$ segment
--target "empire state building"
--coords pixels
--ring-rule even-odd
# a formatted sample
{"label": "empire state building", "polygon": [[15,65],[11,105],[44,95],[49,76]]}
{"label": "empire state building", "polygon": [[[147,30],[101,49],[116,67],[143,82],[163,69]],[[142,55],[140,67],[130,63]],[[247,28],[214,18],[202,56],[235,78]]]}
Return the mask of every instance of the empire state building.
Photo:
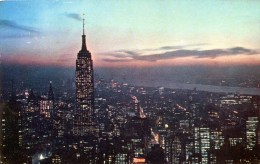
{"label": "empire state building", "polygon": [[83,26],[82,45],[81,49],[78,53],[76,61],[76,69],[75,73],[76,83],[76,108],[74,113],[73,134],[73,135],[78,136],[84,136],[93,134],[95,130],[94,125],[94,90],[93,69],[93,62],[91,57],[91,53],[87,50],[86,41],[86,37],[84,29],[84,18],[83,20]]}

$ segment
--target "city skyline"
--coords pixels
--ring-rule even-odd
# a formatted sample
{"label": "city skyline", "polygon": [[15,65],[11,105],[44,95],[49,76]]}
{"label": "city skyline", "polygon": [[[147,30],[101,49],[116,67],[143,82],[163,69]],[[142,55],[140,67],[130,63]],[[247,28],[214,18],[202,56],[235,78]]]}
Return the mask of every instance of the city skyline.
{"label": "city skyline", "polygon": [[201,65],[206,66],[234,66],[249,65],[260,66],[259,48],[260,38],[259,21],[260,1],[198,1],[194,2],[190,1],[132,1],[101,1],[98,3],[94,1],[32,1],[28,0],[22,1],[9,1],[5,0],[0,2],[0,28],[1,30],[0,34],[1,40],[0,44],[1,62],[5,64],[74,67],[77,52],[80,47],[79,37],[74,36],[80,36],[79,26],[81,26],[82,14],[85,13],[86,23],[86,38],[88,46],[93,55],[93,59],[96,67],[148,67],[181,66]]}
{"label": "city skyline", "polygon": [[[249,20],[257,24],[259,9],[248,4],[257,6],[257,2],[244,3],[243,1],[229,2],[200,1],[196,3],[189,1],[130,1],[102,1],[94,2],[48,0],[44,1],[22,0],[0,0],[0,47],[0,75],[1,79],[0,98],[0,163],[48,163],[59,164],[63,163],[118,164],[164,164],[187,163],[200,164],[233,163],[260,163],[259,147],[260,143],[260,80],[259,69],[260,65],[258,37],[254,37],[260,30],[243,22]],[[9,13],[3,20],[1,12]],[[239,21],[231,19],[241,16]],[[232,8],[225,5],[233,4]],[[190,26],[197,24],[194,29]],[[127,11],[133,11],[132,15]],[[85,15],[79,13],[91,13]]]}

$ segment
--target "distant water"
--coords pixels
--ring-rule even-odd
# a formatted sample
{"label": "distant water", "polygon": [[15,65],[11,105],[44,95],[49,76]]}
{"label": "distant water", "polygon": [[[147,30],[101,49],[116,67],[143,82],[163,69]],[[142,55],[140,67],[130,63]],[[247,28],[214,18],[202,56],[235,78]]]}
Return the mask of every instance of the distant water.
{"label": "distant water", "polygon": [[252,95],[260,95],[260,89],[258,88],[249,88],[239,87],[221,86],[208,85],[196,84],[192,84],[174,83],[165,82],[151,81],[147,82],[147,81],[145,82],[133,82],[132,84],[139,86],[150,87],[161,87],[175,89],[181,89],[192,90],[195,88],[200,91],[214,92],[221,93],[236,93]]}

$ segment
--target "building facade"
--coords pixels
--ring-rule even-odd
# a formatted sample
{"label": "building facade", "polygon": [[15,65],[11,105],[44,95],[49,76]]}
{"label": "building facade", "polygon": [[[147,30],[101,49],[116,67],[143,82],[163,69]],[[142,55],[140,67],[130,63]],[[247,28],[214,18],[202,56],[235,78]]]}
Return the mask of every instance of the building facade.
{"label": "building facade", "polygon": [[94,88],[93,67],[93,62],[91,57],[91,53],[87,50],[86,41],[86,36],[84,30],[84,19],[83,22],[83,28],[82,43],[82,47],[77,56],[76,63],[76,69],[75,73],[76,83],[76,108],[74,113],[73,134],[75,136],[85,136],[90,135],[95,133],[94,118]]}

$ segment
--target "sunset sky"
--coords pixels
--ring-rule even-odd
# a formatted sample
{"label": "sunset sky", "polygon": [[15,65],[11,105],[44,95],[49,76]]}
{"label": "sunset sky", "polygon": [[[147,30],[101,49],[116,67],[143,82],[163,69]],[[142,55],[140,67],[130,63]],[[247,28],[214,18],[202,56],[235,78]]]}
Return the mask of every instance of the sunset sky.
{"label": "sunset sky", "polygon": [[87,46],[94,60],[94,66],[101,67],[150,67],[189,65],[256,65],[260,66],[260,0],[254,0],[249,1],[241,0],[192,0],[188,1],[174,0],[108,0],[89,0],[85,1],[63,0],[0,0],[0,57],[2,63],[14,64],[37,65],[50,65],[74,67],[77,54],[81,47],[82,23],[82,14],[85,13],[86,27]]}

